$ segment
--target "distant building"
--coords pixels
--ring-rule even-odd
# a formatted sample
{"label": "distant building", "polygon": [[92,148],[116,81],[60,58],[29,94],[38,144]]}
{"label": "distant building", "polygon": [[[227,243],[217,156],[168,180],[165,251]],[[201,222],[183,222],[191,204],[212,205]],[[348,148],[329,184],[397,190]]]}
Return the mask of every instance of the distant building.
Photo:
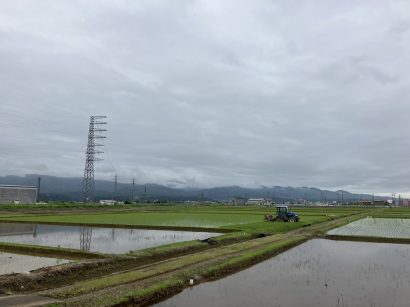
{"label": "distant building", "polygon": [[359,203],[357,204],[362,205],[373,205],[373,202],[370,200],[362,200],[357,202]]}
{"label": "distant building", "polygon": [[245,197],[241,197],[237,196],[238,197],[233,197],[232,201],[231,199],[232,204],[237,205],[245,205],[247,203],[247,199]]}
{"label": "distant building", "polygon": [[100,200],[100,204],[109,205],[113,205],[117,203],[117,201],[115,200],[110,199],[112,200]]}
{"label": "distant building", "polygon": [[110,199],[112,200],[100,200],[100,204],[108,205],[123,204],[125,203],[121,201],[114,200]]}
{"label": "distant building", "polygon": [[368,200],[362,200],[357,202],[359,203],[357,204],[362,205],[369,205],[380,206],[384,206],[389,204],[388,201],[384,200],[374,200],[376,201]]}
{"label": "distant building", "polygon": [[400,204],[401,206],[410,207],[410,199],[401,199],[401,204]]}
{"label": "distant building", "polygon": [[246,203],[248,205],[272,205],[273,203],[271,199],[259,198],[249,198]]}
{"label": "distant building", "polygon": [[0,185],[0,204],[9,204],[13,203],[18,204],[35,204],[37,197],[37,187],[33,186],[6,185]]}
{"label": "distant building", "polygon": [[384,206],[390,204],[385,200],[376,200],[372,203],[376,206]]}

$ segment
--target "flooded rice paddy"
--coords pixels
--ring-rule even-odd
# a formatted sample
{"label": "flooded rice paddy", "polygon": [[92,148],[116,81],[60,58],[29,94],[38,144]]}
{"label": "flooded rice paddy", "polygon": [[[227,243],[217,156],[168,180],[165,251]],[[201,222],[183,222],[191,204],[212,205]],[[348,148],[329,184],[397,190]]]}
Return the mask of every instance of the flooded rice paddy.
{"label": "flooded rice paddy", "polygon": [[7,242],[36,245],[79,249],[92,252],[113,253],[125,253],[131,250],[138,250],[161,245],[190,240],[203,239],[219,235],[218,233],[199,232],[156,230],[91,227],[32,224],[0,223],[0,242]]}
{"label": "flooded rice paddy", "polygon": [[393,306],[409,306],[410,272],[410,245],[336,241],[320,239],[314,239],[250,268],[215,282],[204,283],[185,290],[179,294],[157,305],[162,307],[167,306],[282,306]]}
{"label": "flooded rice paddy", "polygon": [[48,258],[44,257],[30,256],[8,253],[4,253],[0,252],[0,275],[14,273],[20,273],[27,272],[44,267],[57,265],[70,262],[68,260],[55,258]]}
{"label": "flooded rice paddy", "polygon": [[348,236],[367,236],[372,237],[395,238],[399,238],[410,239],[410,219],[381,218],[366,218],[348,224],[344,226],[330,230],[327,234],[331,235]]}

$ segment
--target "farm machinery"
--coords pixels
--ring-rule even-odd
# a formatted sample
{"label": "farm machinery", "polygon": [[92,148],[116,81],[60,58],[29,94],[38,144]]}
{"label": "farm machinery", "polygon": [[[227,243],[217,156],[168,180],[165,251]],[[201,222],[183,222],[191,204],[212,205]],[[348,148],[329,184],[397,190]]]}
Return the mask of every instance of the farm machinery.
{"label": "farm machinery", "polygon": [[301,219],[297,213],[289,211],[289,207],[287,206],[276,206],[276,215],[268,214],[265,215],[265,221],[269,221],[273,222],[276,221],[293,222],[297,222]]}

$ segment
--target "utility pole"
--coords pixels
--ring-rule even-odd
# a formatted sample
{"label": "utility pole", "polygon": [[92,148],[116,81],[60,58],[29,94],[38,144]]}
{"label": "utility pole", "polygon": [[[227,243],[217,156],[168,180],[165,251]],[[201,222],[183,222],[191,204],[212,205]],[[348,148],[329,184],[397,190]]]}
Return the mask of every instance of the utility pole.
{"label": "utility pole", "polygon": [[37,203],[40,202],[40,194],[41,182],[41,178],[40,175],[37,179],[37,197],[36,201]]}
{"label": "utility pole", "polygon": [[118,178],[116,174],[114,177],[114,194],[113,199],[116,200],[117,200],[117,182]]}
{"label": "utility pole", "polygon": [[107,130],[100,128],[107,123],[99,120],[107,118],[104,116],[90,116],[88,139],[86,153],[86,159],[84,171],[83,186],[83,201],[87,203],[94,201],[94,162],[103,160],[101,158],[97,158],[96,155],[103,153],[101,150],[97,150],[98,147],[102,147],[104,144],[94,142],[97,139],[102,139],[107,138],[101,134]]}
{"label": "utility pole", "polygon": [[135,185],[135,180],[133,177],[132,182],[132,195],[131,200],[133,203],[134,199]]}
{"label": "utility pole", "polygon": [[147,199],[146,201],[147,196],[147,187],[145,183],[144,188],[144,194],[143,198],[146,203]]}
{"label": "utility pole", "polygon": [[344,192],[342,189],[341,193],[342,205],[344,204]]}
{"label": "utility pole", "polygon": [[372,203],[374,206],[374,193],[372,193]]}

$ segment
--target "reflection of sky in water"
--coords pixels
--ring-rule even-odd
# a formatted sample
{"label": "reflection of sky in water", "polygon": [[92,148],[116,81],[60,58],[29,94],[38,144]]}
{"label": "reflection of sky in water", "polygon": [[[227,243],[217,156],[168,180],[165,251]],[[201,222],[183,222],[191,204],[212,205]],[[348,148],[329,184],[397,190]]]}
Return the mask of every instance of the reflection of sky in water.
{"label": "reflection of sky in water", "polygon": [[27,272],[31,270],[37,269],[48,266],[52,266],[69,262],[68,260],[42,257],[21,255],[16,254],[4,253],[0,252],[0,275],[4,274],[17,273]]}
{"label": "reflection of sky in water", "polygon": [[309,241],[288,251],[243,271],[214,282],[206,283],[187,289],[170,299],[159,304],[160,307],[167,306],[236,306],[361,306],[409,306],[410,272],[410,245],[318,240]]}
{"label": "reflection of sky in water", "polygon": [[[70,248],[80,249],[81,248],[86,248],[88,242],[90,251],[109,253],[125,253],[131,250],[137,250],[177,242],[208,238],[219,234],[214,233],[198,232],[132,229],[106,228],[92,227],[68,226],[50,225],[14,224],[0,223],[0,241],[17,243]],[[83,233],[83,240],[80,239]]]}

